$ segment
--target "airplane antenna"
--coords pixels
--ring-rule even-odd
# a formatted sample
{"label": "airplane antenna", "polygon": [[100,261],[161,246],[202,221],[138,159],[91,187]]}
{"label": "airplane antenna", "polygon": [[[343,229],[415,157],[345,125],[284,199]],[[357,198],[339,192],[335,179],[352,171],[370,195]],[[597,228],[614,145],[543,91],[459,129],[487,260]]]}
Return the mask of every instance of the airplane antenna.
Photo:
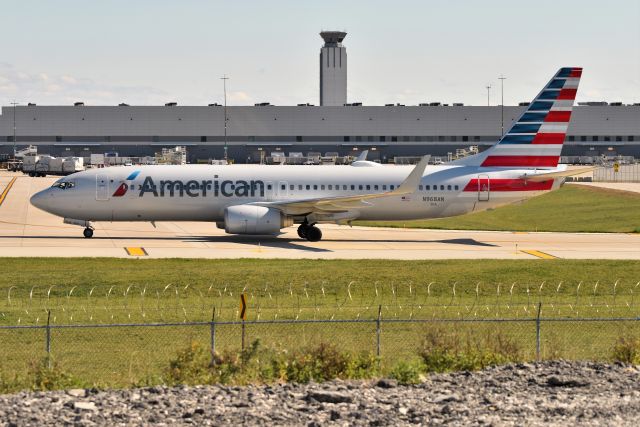
{"label": "airplane antenna", "polygon": [[226,86],[226,82],[229,78],[225,75],[220,79],[223,80],[224,102],[224,160],[227,161],[228,159],[227,133],[228,118],[227,115],[227,99]]}
{"label": "airplane antenna", "polygon": [[501,82],[501,136],[504,136],[504,80],[506,80],[506,76],[505,78],[501,73],[501,76],[498,78]]}
{"label": "airplane antenna", "polygon": [[487,106],[490,106],[490,93],[491,85],[487,85],[486,87],[487,91]]}

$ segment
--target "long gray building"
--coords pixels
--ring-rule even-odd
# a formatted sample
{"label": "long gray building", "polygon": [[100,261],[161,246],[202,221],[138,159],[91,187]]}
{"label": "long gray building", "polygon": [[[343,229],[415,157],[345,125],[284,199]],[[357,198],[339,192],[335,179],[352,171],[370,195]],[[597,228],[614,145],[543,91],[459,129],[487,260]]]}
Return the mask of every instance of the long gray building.
{"label": "long gray building", "polygon": [[[429,154],[443,156],[460,148],[477,145],[481,150],[495,143],[501,135],[501,106],[428,105],[412,106],[390,105],[386,106],[334,105],[346,99],[346,49],[342,44],[346,32],[322,32],[325,42],[320,55],[322,105],[275,106],[269,105],[227,107],[227,134],[228,156],[238,163],[257,162],[264,154],[300,152],[337,152],[341,155],[355,154],[364,149],[370,150],[369,158],[390,161],[393,157]],[[224,157],[224,107],[218,105],[202,106],[130,106],[122,104],[118,106],[4,106],[0,116],[0,154],[13,153],[14,142],[19,147],[31,144],[39,146],[39,152],[55,155],[72,155],[88,157],[92,153],[118,152],[121,156],[152,155],[163,147],[186,145],[188,150],[188,162]],[[562,155],[571,156],[626,155],[640,157],[640,105],[593,105],[575,107]],[[506,129],[525,110],[525,106],[504,106],[504,125]]]}

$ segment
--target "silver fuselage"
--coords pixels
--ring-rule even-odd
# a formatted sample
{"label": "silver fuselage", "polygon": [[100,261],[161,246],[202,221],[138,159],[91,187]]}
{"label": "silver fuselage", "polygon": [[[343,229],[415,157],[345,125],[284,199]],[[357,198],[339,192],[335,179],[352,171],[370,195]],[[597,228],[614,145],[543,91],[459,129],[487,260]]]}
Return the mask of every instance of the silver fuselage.
{"label": "silver fuselage", "polygon": [[[226,207],[255,202],[300,200],[380,193],[390,190],[402,183],[413,168],[409,166],[387,166],[369,167],[335,166],[192,165],[172,166],[157,165],[92,169],[61,178],[58,182],[73,183],[65,189],[55,185],[32,196],[32,204],[60,217],[91,221],[223,221]],[[348,219],[377,220],[402,220],[446,217],[493,208],[529,198],[560,187],[561,180],[557,179],[541,190],[521,185],[511,188],[503,182],[517,182],[518,178],[532,170],[443,165],[426,167],[420,186],[413,194],[377,198],[358,208],[352,209]],[[493,181],[502,183],[499,187],[490,185]]]}

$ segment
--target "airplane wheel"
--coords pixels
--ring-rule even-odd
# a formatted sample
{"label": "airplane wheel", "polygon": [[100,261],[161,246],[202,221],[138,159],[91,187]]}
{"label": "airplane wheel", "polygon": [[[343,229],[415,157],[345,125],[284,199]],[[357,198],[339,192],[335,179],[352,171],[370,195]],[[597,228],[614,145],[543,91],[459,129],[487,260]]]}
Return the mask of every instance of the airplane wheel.
{"label": "airplane wheel", "polygon": [[93,235],[93,230],[90,228],[85,228],[83,232],[84,237],[87,238],[91,238]]}
{"label": "airplane wheel", "polygon": [[307,238],[307,233],[309,228],[307,225],[303,224],[298,227],[297,232],[300,238],[305,239]]}
{"label": "airplane wheel", "polygon": [[311,242],[313,242],[320,241],[322,237],[322,233],[320,229],[318,227],[312,226],[313,227],[309,227],[306,233],[306,239]]}

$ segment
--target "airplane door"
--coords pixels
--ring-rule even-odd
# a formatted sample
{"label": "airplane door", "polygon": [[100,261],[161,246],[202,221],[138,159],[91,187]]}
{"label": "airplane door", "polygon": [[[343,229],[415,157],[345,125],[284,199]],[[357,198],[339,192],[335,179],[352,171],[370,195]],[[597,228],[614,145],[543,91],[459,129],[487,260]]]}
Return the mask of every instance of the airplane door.
{"label": "airplane door", "polygon": [[284,181],[280,181],[278,182],[277,191],[277,196],[279,199],[286,198],[288,195],[288,182]]}
{"label": "airplane door", "polygon": [[488,175],[478,175],[478,201],[489,201],[490,195],[490,183]]}
{"label": "airplane door", "polygon": [[104,201],[109,199],[109,177],[106,175],[96,175],[96,200],[100,200]]}

